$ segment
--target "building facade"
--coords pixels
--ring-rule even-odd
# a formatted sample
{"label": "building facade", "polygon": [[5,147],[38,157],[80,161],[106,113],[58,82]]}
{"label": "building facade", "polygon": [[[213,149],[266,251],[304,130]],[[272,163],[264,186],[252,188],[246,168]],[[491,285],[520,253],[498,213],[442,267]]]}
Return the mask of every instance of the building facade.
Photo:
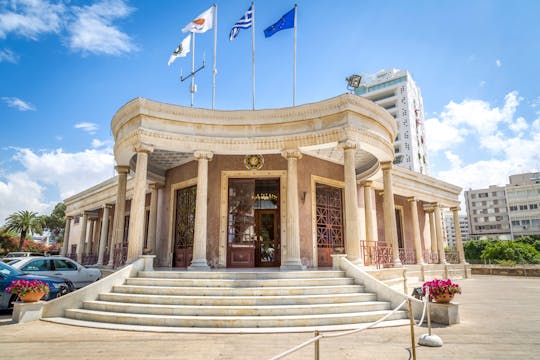
{"label": "building facade", "polygon": [[[158,266],[185,267],[189,269],[275,267],[283,269],[300,269],[332,266],[333,255],[344,254],[356,264],[395,266],[406,264],[445,263],[441,209],[451,208],[457,222],[460,187],[393,165],[396,122],[382,107],[353,94],[345,94],[322,102],[281,109],[248,111],[217,111],[172,105],[139,98],[132,100],[118,110],[112,120],[117,176],[65,200],[67,217],[63,253],[101,265],[129,263],[144,253],[155,253]],[[465,262],[459,233],[456,238],[460,262]]]}
{"label": "building facade", "polygon": [[429,166],[424,125],[424,117],[423,102],[420,90],[407,70],[390,69],[381,71],[364,77],[356,94],[373,101],[384,108],[393,116],[396,121],[398,132],[394,145],[395,156],[393,164],[424,174],[429,174]]}
{"label": "building facade", "polygon": [[478,239],[492,239],[507,240],[526,235],[540,235],[540,173],[526,173],[513,175],[508,178],[510,183],[505,186],[488,186],[490,188],[465,191],[465,197],[471,237]]}

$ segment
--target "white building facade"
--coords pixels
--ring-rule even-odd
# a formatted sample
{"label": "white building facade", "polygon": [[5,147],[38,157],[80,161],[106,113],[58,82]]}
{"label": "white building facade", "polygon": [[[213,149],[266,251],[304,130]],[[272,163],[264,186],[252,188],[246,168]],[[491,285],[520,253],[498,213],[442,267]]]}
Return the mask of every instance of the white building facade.
{"label": "white building facade", "polygon": [[424,117],[423,102],[420,90],[407,70],[390,69],[364,76],[359,88],[355,90],[356,94],[373,101],[388,111],[396,121],[398,129],[398,134],[395,140],[394,147],[395,153],[394,164],[422,174],[429,174],[429,166],[424,125]]}

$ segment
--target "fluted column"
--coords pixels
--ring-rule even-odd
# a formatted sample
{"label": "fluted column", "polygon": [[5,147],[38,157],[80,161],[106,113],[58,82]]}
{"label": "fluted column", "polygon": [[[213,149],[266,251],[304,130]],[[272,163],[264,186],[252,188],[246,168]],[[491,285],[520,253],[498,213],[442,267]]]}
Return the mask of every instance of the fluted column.
{"label": "fluted column", "polygon": [[374,204],[372,196],[373,194],[372,185],[372,181],[367,181],[363,184],[364,196],[365,215],[366,231],[366,241],[377,241],[378,239],[377,223],[376,214],[376,208]]}
{"label": "fluted column", "polygon": [[113,234],[111,242],[111,246],[109,252],[109,259],[108,266],[113,266],[115,245],[121,243],[124,237],[125,215],[126,192],[127,182],[127,175],[129,171],[129,166],[116,166],[116,170],[118,173],[118,181],[114,217],[113,230]]}
{"label": "fluted column", "polygon": [[430,246],[430,251],[431,259],[433,259],[433,253],[438,253],[437,238],[435,220],[435,213],[433,208],[432,208],[430,209],[429,210],[429,216],[430,236],[431,243]]}
{"label": "fluted column", "polygon": [[409,197],[408,199],[410,206],[412,225],[413,232],[414,246],[416,258],[416,264],[424,264],[423,253],[420,236],[420,227],[419,223],[418,212],[417,201],[415,197]]}
{"label": "fluted column", "polygon": [[297,161],[302,158],[302,153],[297,149],[288,149],[283,151],[282,150],[282,155],[287,161],[287,209],[286,248],[286,256],[285,263],[282,263],[281,268],[288,270],[294,270],[303,269],[300,257],[300,240],[299,221],[298,190]]}
{"label": "fluted column", "polygon": [[399,256],[399,248],[395,212],[395,208],[392,184],[392,162],[385,162],[380,164],[383,171],[383,178],[384,196],[383,200],[384,204],[384,227],[385,241],[392,246],[392,251],[393,263],[396,268],[402,266]]}
{"label": "fluted column", "polygon": [[434,210],[435,214],[435,224],[436,228],[437,244],[439,256],[439,263],[442,264],[446,264],[445,252],[444,248],[443,239],[442,222],[439,204],[437,203]]}
{"label": "fluted column", "polygon": [[107,243],[107,239],[109,227],[110,206],[112,206],[105,204],[103,210],[102,224],[101,231],[99,245],[97,265],[103,265],[103,259],[105,250]]}
{"label": "fluted column", "polygon": [[148,229],[147,248],[151,249],[155,255],[156,251],[156,234],[157,220],[158,190],[160,185],[154,183],[150,185],[151,195],[150,209]]}
{"label": "fluted column", "polygon": [[87,230],[88,220],[88,215],[85,211],[82,216],[81,225],[81,231],[80,236],[79,243],[77,247],[77,260],[78,262],[82,262],[82,256],[84,249],[86,241]]}
{"label": "fluted column", "polygon": [[458,210],[459,212],[459,207],[452,207],[450,210],[452,211],[454,224],[454,228],[456,243],[456,247],[458,252],[459,262],[459,263],[463,264],[467,264],[464,254],[464,252],[461,233],[459,223],[459,217]]}
{"label": "fluted column", "polygon": [[187,270],[208,270],[209,268],[206,256],[207,234],[207,212],[208,190],[208,163],[213,157],[213,153],[208,151],[195,151],[194,156],[198,163],[196,198],[195,221],[193,248],[193,261]]}
{"label": "fluted column", "polygon": [[145,144],[140,144],[134,149],[137,153],[137,159],[135,173],[135,183],[132,201],[131,204],[129,228],[128,233],[128,247],[127,264],[137,259],[142,255],[142,251],[144,244],[145,208],[145,200],[147,184],[147,176],[148,156],[153,150],[152,146]]}
{"label": "fluted column", "polygon": [[344,196],[345,214],[346,221],[345,224],[345,250],[348,258],[353,262],[357,264],[363,265],[363,259],[360,255],[360,239],[359,234],[357,188],[355,166],[355,160],[356,144],[349,140],[342,142],[338,145],[344,150],[344,168],[345,192]]}
{"label": "fluted column", "polygon": [[64,232],[63,243],[61,251],[61,255],[66,256],[68,255],[69,247],[69,240],[70,234],[71,220],[74,218],[71,216],[66,216],[65,221],[65,227]]}

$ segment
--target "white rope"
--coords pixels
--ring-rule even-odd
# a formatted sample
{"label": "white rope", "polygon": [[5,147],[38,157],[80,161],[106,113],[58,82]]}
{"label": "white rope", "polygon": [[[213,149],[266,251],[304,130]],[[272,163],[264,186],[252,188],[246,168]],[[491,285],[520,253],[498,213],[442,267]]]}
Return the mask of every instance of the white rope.
{"label": "white rope", "polygon": [[384,316],[378,320],[370,324],[365,325],[360,328],[339,333],[333,334],[322,334],[312,338],[270,359],[271,360],[276,360],[281,359],[286,356],[301,349],[302,348],[314,342],[323,338],[329,338],[343,336],[363,331],[372,327],[376,325],[385,320],[392,315],[402,307],[408,300],[404,300],[404,301],[389,313]]}

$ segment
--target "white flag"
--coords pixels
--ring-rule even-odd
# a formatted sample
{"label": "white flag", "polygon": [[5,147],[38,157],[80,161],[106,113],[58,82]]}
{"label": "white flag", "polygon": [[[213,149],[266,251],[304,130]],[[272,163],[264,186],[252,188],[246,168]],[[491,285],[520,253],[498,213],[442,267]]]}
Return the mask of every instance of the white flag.
{"label": "white flag", "polygon": [[190,51],[190,49],[191,35],[188,35],[178,46],[170,57],[168,63],[169,67],[178,57],[185,57]]}
{"label": "white flag", "polygon": [[183,28],[182,32],[186,32],[203,33],[208,30],[213,28],[215,8],[215,6],[212,6],[200,15],[187,25]]}

